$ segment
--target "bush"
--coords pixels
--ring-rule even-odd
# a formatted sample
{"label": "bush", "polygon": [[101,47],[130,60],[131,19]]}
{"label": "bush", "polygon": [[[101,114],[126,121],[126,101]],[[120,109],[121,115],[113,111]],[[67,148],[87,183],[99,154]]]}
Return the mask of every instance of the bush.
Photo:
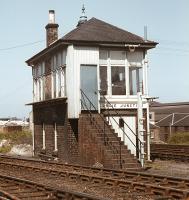
{"label": "bush", "polygon": [[9,141],[13,144],[20,144],[24,143],[28,144],[32,144],[32,135],[30,131],[20,131],[16,132],[7,132],[9,133],[0,132],[0,140],[4,139],[9,140],[11,140]]}
{"label": "bush", "polygon": [[7,145],[9,146],[4,146],[0,147],[0,153],[6,153],[10,152],[10,151],[12,147],[12,145]]}
{"label": "bush", "polygon": [[171,144],[178,144],[189,145],[189,132],[179,132],[174,134],[169,138],[168,143]]}

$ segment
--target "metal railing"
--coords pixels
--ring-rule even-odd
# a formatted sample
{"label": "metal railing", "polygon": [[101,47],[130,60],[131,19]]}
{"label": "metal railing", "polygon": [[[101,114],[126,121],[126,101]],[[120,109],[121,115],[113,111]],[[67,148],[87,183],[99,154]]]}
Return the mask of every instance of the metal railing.
{"label": "metal railing", "polygon": [[[113,116],[119,117],[120,120],[121,118],[124,125],[123,127],[127,127],[134,136],[136,139],[136,145],[125,131],[122,127],[120,130],[122,131],[124,137],[125,135],[127,138],[136,150],[136,155],[138,159],[140,159],[141,151],[141,146],[143,145],[142,141],[138,138],[138,136],[125,121],[120,114],[113,106],[104,95],[101,94],[101,98],[105,99],[104,100],[104,110],[108,113],[106,114],[108,117],[108,123],[113,127],[112,121],[110,119],[110,115],[111,117],[111,118],[117,125],[119,128],[119,124]],[[111,110],[111,114],[110,112]]]}
{"label": "metal railing", "polygon": [[[122,151],[122,145],[124,145],[124,142],[122,142],[111,128],[112,127],[113,129],[113,125],[111,120],[109,119],[111,118],[119,128],[119,124],[116,120],[114,116],[119,117],[120,120],[121,118],[124,124],[124,127],[127,127],[134,136],[135,139],[136,137],[136,145],[133,141],[125,131],[124,128],[121,128],[122,134],[125,137],[129,140],[131,145],[136,149],[136,156],[141,162],[141,157],[143,156],[141,151],[143,143],[139,138],[138,136],[125,121],[122,117],[104,95],[100,95],[104,100],[104,104],[105,104],[104,108],[107,113],[106,112],[107,120],[102,114],[96,113],[102,120],[104,124],[103,123],[103,127],[99,125],[97,121],[93,118],[94,112],[94,110],[98,110],[86,95],[81,89],[81,105],[83,110],[87,111],[88,115],[89,115],[90,123],[96,126],[97,130],[102,133],[103,133],[104,145],[109,146],[114,153],[118,153],[119,155],[120,164],[120,168],[122,168],[122,154],[121,149]],[[109,131],[111,131],[116,139],[119,143],[119,149],[116,149],[114,145],[109,141],[107,133]]]}
{"label": "metal railing", "polygon": [[[122,145],[123,145],[121,141],[117,136],[104,117],[99,113],[98,112],[96,113],[95,114],[99,116],[103,123],[103,128],[99,123],[93,116],[94,116],[94,110],[98,110],[90,100],[85,93],[81,90],[80,89],[81,93],[81,108],[87,112],[90,120],[90,123],[94,125],[96,128],[98,132],[103,134],[103,139],[104,145],[109,147],[113,153],[115,153],[119,154],[119,164],[121,169],[122,167]],[[111,132],[114,137],[115,137],[118,142],[119,146],[119,148],[116,148],[114,144],[110,141],[108,136],[108,132]]]}

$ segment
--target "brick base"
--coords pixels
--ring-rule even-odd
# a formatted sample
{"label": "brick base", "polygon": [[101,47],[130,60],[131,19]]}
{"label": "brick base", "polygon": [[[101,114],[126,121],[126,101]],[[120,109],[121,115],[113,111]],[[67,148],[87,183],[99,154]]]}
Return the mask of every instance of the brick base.
{"label": "brick base", "polygon": [[[77,120],[68,120],[67,115],[67,104],[63,101],[58,102],[53,102],[46,104],[33,105],[34,127],[34,153],[36,157],[41,153],[49,157],[54,156],[52,157],[57,157],[61,160],[67,162],[78,162],[78,124]],[[56,123],[57,141],[57,147],[58,151],[55,153],[55,125]],[[45,133],[45,149],[43,149],[43,126]]]}

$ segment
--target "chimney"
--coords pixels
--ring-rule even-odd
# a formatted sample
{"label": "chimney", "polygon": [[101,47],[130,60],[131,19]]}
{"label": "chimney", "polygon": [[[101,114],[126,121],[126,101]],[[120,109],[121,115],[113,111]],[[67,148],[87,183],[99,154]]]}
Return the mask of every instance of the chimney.
{"label": "chimney", "polygon": [[58,29],[59,25],[55,23],[55,11],[53,10],[49,10],[49,21],[45,28],[46,28],[46,43],[47,47],[51,44],[58,39]]}

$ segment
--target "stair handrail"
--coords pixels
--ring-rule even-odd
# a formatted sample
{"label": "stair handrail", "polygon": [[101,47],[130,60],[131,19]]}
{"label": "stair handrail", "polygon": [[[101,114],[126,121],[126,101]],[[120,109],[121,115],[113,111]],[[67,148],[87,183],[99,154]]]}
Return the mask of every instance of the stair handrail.
{"label": "stair handrail", "polygon": [[[83,91],[84,90],[80,89],[81,93],[81,96],[82,98],[80,100],[81,102],[81,106],[85,106],[85,107],[89,113],[90,117],[90,121],[92,122],[92,116],[91,107],[92,105],[93,109],[97,110],[97,109],[87,96]],[[105,130],[106,131],[105,127],[107,126],[112,133],[113,133],[114,137],[118,140],[119,144],[119,152],[120,168],[122,168],[122,157],[121,148],[122,150],[121,145],[122,145],[121,140],[119,141],[117,137],[116,135],[115,137],[115,134],[111,129],[109,126],[109,124],[100,113],[97,113],[103,121],[104,123],[104,131],[103,129],[104,135],[104,143],[105,145],[108,144],[105,139],[106,135],[106,134]],[[89,109],[86,103],[85,99],[87,99],[88,103],[89,101],[90,107]],[[100,128],[102,129],[101,126]],[[82,99],[83,98],[83,102]]]}
{"label": "stair handrail", "polygon": [[[119,118],[123,120],[123,123],[127,126],[134,136],[136,136],[137,141],[139,142],[140,148],[138,148],[138,149],[141,154],[141,144],[143,143],[137,136],[137,135],[125,121],[122,117],[113,106],[108,100],[105,96],[106,95],[101,94],[99,94],[103,97],[105,101],[105,105],[106,105],[106,101],[111,107],[111,108]],[[137,148],[136,148],[137,146],[137,142],[136,144],[136,145],[135,145],[128,135],[124,130],[124,129],[121,128],[121,129],[123,133],[129,140],[136,149],[136,154],[137,152]],[[105,106],[105,110],[108,111],[108,122],[110,122],[112,124],[110,120],[109,121],[110,112],[109,114],[109,110],[108,108],[107,110]],[[117,122],[113,116],[111,116],[111,117],[118,126],[119,126],[119,123]],[[100,93],[100,91],[98,92]]]}

